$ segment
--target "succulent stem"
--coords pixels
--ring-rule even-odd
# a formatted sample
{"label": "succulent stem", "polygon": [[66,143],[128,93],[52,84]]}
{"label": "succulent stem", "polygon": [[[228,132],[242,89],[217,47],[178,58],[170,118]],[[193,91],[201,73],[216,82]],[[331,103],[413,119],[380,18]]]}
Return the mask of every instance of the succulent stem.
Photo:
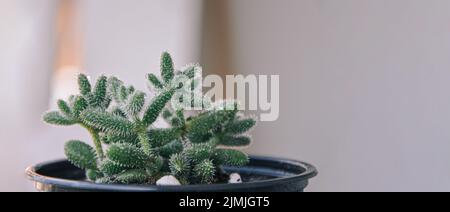
{"label": "succulent stem", "polygon": [[90,127],[83,125],[82,126],[87,129],[91,136],[92,137],[95,148],[95,150],[99,159],[102,160],[104,159],[104,153],[100,138],[98,131]]}
{"label": "succulent stem", "polygon": [[146,130],[140,130],[140,132],[138,134],[138,138],[141,145],[143,151],[149,156],[153,155],[152,154],[151,147],[149,140],[148,134],[147,134]]}

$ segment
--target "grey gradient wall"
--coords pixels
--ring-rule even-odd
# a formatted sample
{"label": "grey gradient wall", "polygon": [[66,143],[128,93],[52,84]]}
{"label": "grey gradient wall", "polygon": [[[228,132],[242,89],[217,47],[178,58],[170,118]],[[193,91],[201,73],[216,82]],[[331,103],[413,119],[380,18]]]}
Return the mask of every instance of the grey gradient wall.
{"label": "grey gradient wall", "polygon": [[281,74],[281,117],[277,122],[260,124],[255,133],[255,143],[251,149],[253,153],[296,158],[314,163],[319,169],[320,175],[312,181],[309,191],[450,191],[450,1],[441,0],[268,0],[228,0],[231,48],[230,59],[234,72],[250,74]]}

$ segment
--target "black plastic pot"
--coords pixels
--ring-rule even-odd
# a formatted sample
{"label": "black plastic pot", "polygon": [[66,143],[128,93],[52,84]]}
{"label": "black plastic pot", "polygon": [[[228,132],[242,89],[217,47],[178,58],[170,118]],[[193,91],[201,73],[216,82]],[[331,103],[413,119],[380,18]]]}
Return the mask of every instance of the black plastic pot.
{"label": "black plastic pot", "polygon": [[318,174],[316,168],[309,164],[292,160],[264,157],[252,157],[248,166],[239,168],[225,167],[226,172],[240,173],[243,179],[244,183],[238,184],[189,185],[183,186],[163,186],[141,185],[120,185],[98,184],[85,181],[85,173],[72,165],[66,160],[57,161],[39,164],[35,166],[27,168],[26,173],[29,179],[33,181],[37,190],[45,192],[75,192],[79,191],[84,192],[302,192],[308,184],[310,178],[314,177]]}

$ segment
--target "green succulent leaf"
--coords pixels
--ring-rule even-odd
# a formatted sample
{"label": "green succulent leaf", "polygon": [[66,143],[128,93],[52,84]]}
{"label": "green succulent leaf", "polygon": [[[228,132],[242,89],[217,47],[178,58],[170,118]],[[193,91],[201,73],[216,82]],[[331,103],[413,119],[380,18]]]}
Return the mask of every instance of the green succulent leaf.
{"label": "green succulent leaf", "polygon": [[186,149],[185,153],[188,158],[194,163],[198,163],[205,160],[209,159],[213,156],[214,152],[214,148],[211,144],[207,143],[196,143],[198,144],[193,144],[190,148]]}
{"label": "green succulent leaf", "polygon": [[171,91],[166,91],[162,92],[159,96],[155,97],[150,105],[147,109],[144,115],[143,119],[143,123],[147,126],[149,126],[155,122],[166,105],[171,99],[174,93],[174,91],[170,90]]}
{"label": "green succulent leaf", "polygon": [[130,168],[142,168],[145,166],[149,159],[147,155],[139,148],[133,145],[125,143],[120,143],[122,144],[112,144],[106,154],[108,158],[109,159],[117,164]]}
{"label": "green succulent leaf", "polygon": [[153,156],[153,152],[152,145],[149,140],[149,138],[147,132],[143,131],[140,131],[138,135],[138,139],[141,147],[144,152],[147,156]]}
{"label": "green succulent leaf", "polygon": [[143,184],[147,182],[148,178],[148,176],[145,170],[130,170],[118,175],[116,179],[119,182],[125,184]]}
{"label": "green succulent leaf", "polygon": [[175,140],[157,149],[158,154],[165,158],[169,158],[170,156],[175,154],[180,153],[183,151],[183,146],[182,142],[178,140]]}
{"label": "green succulent leaf", "polygon": [[161,81],[160,81],[156,75],[150,73],[150,74],[147,75],[147,78],[150,83],[154,87],[158,89],[163,89],[164,87],[164,86]]}
{"label": "green succulent leaf", "polygon": [[255,126],[256,122],[254,119],[245,119],[243,120],[239,120],[235,121],[228,125],[225,131],[227,133],[233,134],[235,135],[242,134],[248,131]]}
{"label": "green succulent leaf", "polygon": [[104,160],[100,165],[100,167],[99,168],[101,172],[107,176],[113,176],[122,173],[130,168],[125,167],[110,160]]}
{"label": "green succulent leaf", "polygon": [[248,164],[249,163],[249,159],[248,155],[242,152],[237,150],[227,149],[217,149],[214,157],[217,163],[222,165],[235,166],[244,166]]}
{"label": "green succulent leaf", "polygon": [[230,117],[230,111],[220,110],[221,111],[216,111],[204,114],[194,119],[190,122],[190,127],[189,132],[187,135],[191,142],[196,143],[207,142],[209,137],[207,136],[211,131],[227,121]]}
{"label": "green succulent leaf", "polygon": [[76,96],[78,97],[75,97],[73,109],[73,113],[75,117],[79,117],[81,112],[82,112],[88,108],[88,103],[85,98],[81,96]]}
{"label": "green succulent leaf", "polygon": [[251,138],[247,136],[223,136],[225,137],[221,138],[220,143],[221,145],[233,147],[238,147],[249,146],[251,143]]}
{"label": "green succulent leaf", "polygon": [[174,154],[170,157],[169,161],[169,165],[171,172],[171,174],[177,177],[182,177],[182,178],[186,177],[190,175],[191,169],[190,161],[188,158],[181,154]]}
{"label": "green succulent leaf", "polygon": [[102,142],[103,142],[106,144],[113,144],[122,143],[126,143],[134,145],[138,145],[139,143],[137,135],[135,134],[128,136],[124,136],[112,134],[103,134],[101,137]]}
{"label": "green succulent leaf", "polygon": [[67,126],[73,125],[77,122],[73,120],[62,115],[60,112],[56,111],[46,113],[43,117],[43,119],[46,123],[54,125]]}
{"label": "green succulent leaf", "polygon": [[120,101],[120,97],[119,92],[122,85],[123,84],[122,81],[121,81],[115,77],[110,77],[108,80],[108,94],[114,101],[118,102]]}
{"label": "green succulent leaf", "polygon": [[164,52],[161,57],[161,75],[164,80],[165,83],[170,83],[172,79],[173,79],[175,75],[174,72],[174,64],[172,58],[170,54],[166,52]]}
{"label": "green succulent leaf", "polygon": [[152,162],[152,163],[147,164],[146,169],[147,174],[154,177],[160,175],[162,171],[161,171],[166,164],[166,160],[161,157],[155,157]]}
{"label": "green succulent leaf", "polygon": [[101,76],[97,81],[97,82],[94,89],[93,96],[92,101],[93,99],[93,101],[89,103],[94,107],[96,107],[105,108],[107,100],[107,77],[103,76]]}
{"label": "green succulent leaf", "polygon": [[78,82],[80,93],[81,95],[85,96],[91,93],[91,85],[87,76],[83,74],[79,74],[78,78]]}
{"label": "green succulent leaf", "polygon": [[129,115],[133,116],[138,114],[142,109],[145,103],[145,94],[142,92],[136,92],[130,99],[126,107],[126,109]]}
{"label": "green succulent leaf", "polygon": [[121,86],[119,89],[119,102],[124,102],[128,99],[129,95],[128,89],[124,86]]}
{"label": "green succulent leaf", "polygon": [[216,168],[211,160],[205,160],[195,166],[194,171],[195,175],[199,178],[202,183],[209,184],[213,182],[215,176],[216,170]]}
{"label": "green succulent leaf", "polygon": [[101,178],[104,177],[102,173],[100,171],[91,169],[88,169],[86,172],[86,176],[88,180],[95,182],[96,180]]}
{"label": "green succulent leaf", "polygon": [[97,162],[96,164],[97,158],[94,149],[90,146],[80,141],[74,140],[70,141],[65,144],[65,153],[67,158],[71,163],[79,168],[84,169],[88,169],[97,170]]}
{"label": "green succulent leaf", "polygon": [[80,115],[83,122],[88,125],[101,130],[107,133],[112,134],[124,136],[129,136],[133,134],[134,124],[128,120],[122,117],[113,115],[106,112],[95,110],[85,110]]}
{"label": "green succulent leaf", "polygon": [[177,128],[169,128],[165,129],[151,129],[148,133],[149,140],[153,147],[160,147],[180,138],[181,134],[180,130]]}
{"label": "green succulent leaf", "polygon": [[58,100],[57,103],[59,110],[60,108],[61,113],[65,115],[67,117],[72,117],[72,111],[70,107],[67,103],[66,101],[62,100]]}
{"label": "green succulent leaf", "polygon": [[176,113],[177,118],[180,120],[180,125],[183,126],[187,123],[185,123],[185,118],[184,111],[182,110],[177,110]]}

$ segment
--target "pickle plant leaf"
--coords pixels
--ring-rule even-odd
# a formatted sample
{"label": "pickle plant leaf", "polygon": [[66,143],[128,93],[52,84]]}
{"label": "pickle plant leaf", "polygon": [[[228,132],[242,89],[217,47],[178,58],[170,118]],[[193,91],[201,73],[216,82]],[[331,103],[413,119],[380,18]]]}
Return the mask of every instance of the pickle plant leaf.
{"label": "pickle plant leaf", "polygon": [[94,149],[88,145],[80,141],[72,140],[74,141],[70,141],[65,144],[65,153],[67,157],[67,158],[71,163],[79,168],[84,169],[89,169],[96,170],[97,168],[96,160],[97,160]]}
{"label": "pickle plant leaf", "polygon": [[164,52],[161,57],[161,75],[164,80],[165,83],[170,83],[171,81],[174,77],[174,64],[172,58],[170,54],[166,52]]}

